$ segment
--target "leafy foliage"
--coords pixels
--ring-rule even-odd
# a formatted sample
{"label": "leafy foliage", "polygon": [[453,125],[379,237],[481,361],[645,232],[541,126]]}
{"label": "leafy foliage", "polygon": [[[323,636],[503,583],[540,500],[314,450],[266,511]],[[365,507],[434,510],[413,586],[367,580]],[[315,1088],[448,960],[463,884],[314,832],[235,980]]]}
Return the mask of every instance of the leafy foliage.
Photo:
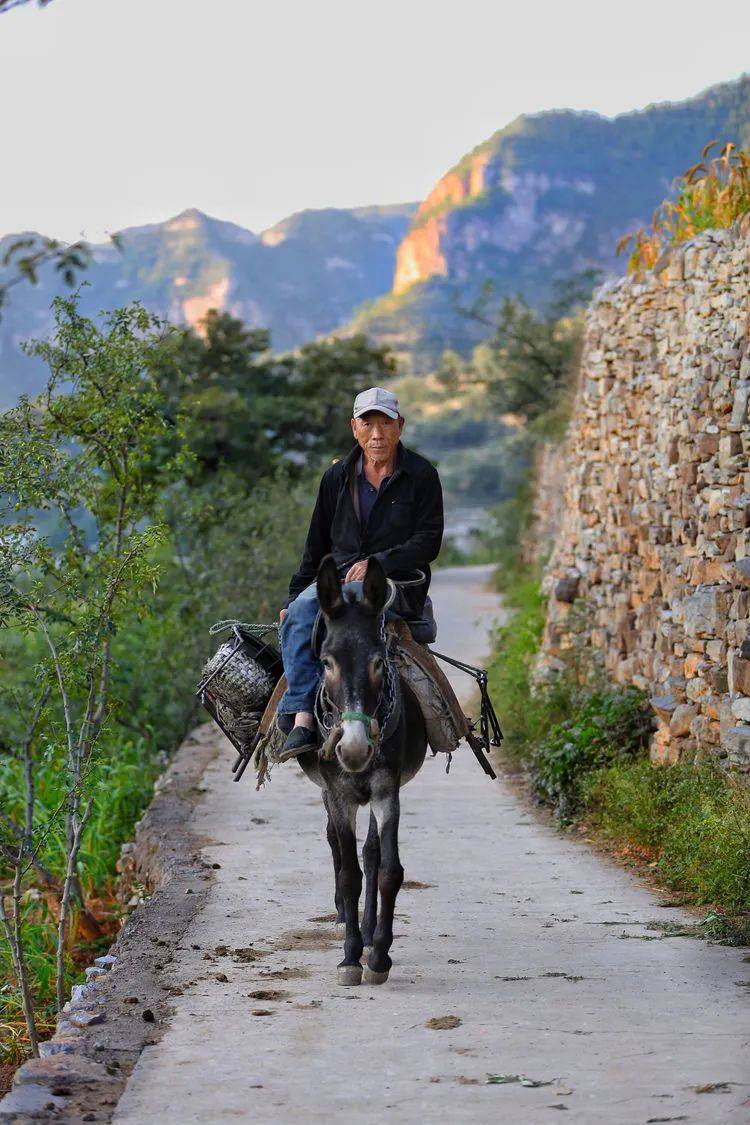
{"label": "leafy foliage", "polygon": [[[23,1009],[31,1050],[78,970],[80,951],[110,934],[118,922],[108,891],[120,843],[128,837],[165,758],[196,719],[195,682],[212,647],[207,627],[220,617],[275,620],[296,561],[314,491],[310,477],[331,454],[328,411],[350,406],[353,385],[391,368],[387,356],[361,340],[323,342],[293,356],[271,359],[267,335],[220,314],[209,315],[204,336],[165,325],[136,304],[106,314],[100,323],[81,315],[77,296],[55,301],[55,337],[28,346],[50,369],[46,392],[33,403],[25,398],[0,417],[0,879],[4,885],[0,918],[7,940],[0,962],[9,982],[0,993],[0,1021],[11,1028],[8,1052],[19,1052],[18,1016]],[[341,426],[333,439],[351,442],[350,432]]]}
{"label": "leafy foliage", "polygon": [[650,229],[642,228],[622,239],[616,247],[619,254],[629,247],[628,272],[640,273],[653,267],[668,246],[685,242],[705,230],[727,228],[750,210],[750,152],[740,149],[732,142],[724,143],[718,154],[708,159],[709,154],[719,143],[713,140],[703,148],[700,161],[687,170],[675,183],[675,198],[666,200],[654,212]]}
{"label": "leafy foliage", "polygon": [[646,694],[638,689],[629,687],[595,694],[585,699],[572,716],[553,726],[534,747],[529,762],[531,777],[536,794],[554,807],[560,820],[567,823],[580,811],[582,804],[581,782],[586,775],[615,761],[642,754],[648,744],[652,728],[652,711]]}

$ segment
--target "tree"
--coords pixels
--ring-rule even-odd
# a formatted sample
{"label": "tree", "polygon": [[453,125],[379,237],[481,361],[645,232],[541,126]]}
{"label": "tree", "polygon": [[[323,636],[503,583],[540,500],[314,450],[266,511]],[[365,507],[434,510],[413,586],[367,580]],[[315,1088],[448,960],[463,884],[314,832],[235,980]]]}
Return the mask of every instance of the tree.
{"label": "tree", "polygon": [[227,469],[251,486],[272,473],[281,458],[303,465],[340,454],[352,443],[349,421],[353,398],[360,389],[393,377],[395,364],[385,349],[371,346],[363,335],[313,342],[288,355],[272,356],[268,331],[248,328],[229,313],[210,310],[201,323],[199,333],[188,327],[166,337],[159,368],[160,385],[167,403],[167,421],[183,431],[194,462],[187,475],[193,486],[207,485],[221,469]]}
{"label": "tree", "polygon": [[387,349],[371,345],[363,333],[347,338],[334,338],[307,344],[280,362],[273,383],[272,407],[276,446],[284,453],[296,452],[329,459],[348,450],[353,442],[349,421],[354,398],[362,389],[389,381],[395,374],[395,362]]}
{"label": "tree", "polygon": [[[581,310],[589,297],[597,271],[587,271],[574,277],[556,283],[553,300],[541,310],[534,310],[520,297],[504,299],[495,315],[488,315],[485,309],[491,294],[486,288],[479,303],[462,310],[465,315],[485,325],[489,331],[487,341],[475,348],[469,378],[486,386],[492,403],[499,412],[519,414],[526,422],[534,422],[555,409],[569,383],[579,350],[582,332]],[[443,380],[448,383],[457,378],[458,368],[454,357],[448,357],[442,371]]]}
{"label": "tree", "polygon": [[[90,812],[100,736],[110,716],[113,644],[122,621],[148,609],[142,595],[157,579],[152,553],[164,535],[159,525],[147,522],[155,500],[154,462],[165,424],[149,360],[162,341],[163,327],[138,304],[109,314],[101,328],[79,314],[75,298],[55,300],[56,336],[52,342],[36,342],[28,350],[48,363],[51,373],[43,401],[33,404],[26,399],[0,417],[0,658],[6,660],[20,634],[40,656],[35,666],[24,668],[11,686],[20,721],[8,733],[24,775],[22,803],[4,811],[0,824],[0,859],[14,871],[11,915],[3,903],[0,918],[22,992],[32,1050],[37,1042],[24,959],[21,889],[30,870],[40,873],[40,852],[60,817],[64,823],[65,859],[58,899],[56,986],[58,1010],[64,1003],[65,955],[72,909],[85,910],[79,875],[79,855]],[[35,792],[34,742],[41,729],[64,783],[62,800],[39,822]],[[62,539],[56,551],[37,529],[40,513],[58,521]]]}

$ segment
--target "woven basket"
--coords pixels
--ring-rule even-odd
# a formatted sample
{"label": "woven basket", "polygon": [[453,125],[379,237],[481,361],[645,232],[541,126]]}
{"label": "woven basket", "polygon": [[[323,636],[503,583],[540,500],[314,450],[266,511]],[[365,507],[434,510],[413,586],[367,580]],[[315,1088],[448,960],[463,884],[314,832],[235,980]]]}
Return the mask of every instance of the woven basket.
{"label": "woven basket", "polygon": [[253,655],[250,640],[235,631],[235,636],[221,645],[204,666],[198,691],[201,700],[239,751],[251,744],[257,732],[259,723],[278,678]]}

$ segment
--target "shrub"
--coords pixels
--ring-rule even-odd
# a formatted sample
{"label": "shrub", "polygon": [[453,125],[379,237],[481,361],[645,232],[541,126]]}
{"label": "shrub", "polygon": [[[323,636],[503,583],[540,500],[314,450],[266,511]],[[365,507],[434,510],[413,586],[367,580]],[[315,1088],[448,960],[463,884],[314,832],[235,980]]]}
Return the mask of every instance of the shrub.
{"label": "shrub", "polygon": [[651,710],[646,693],[628,686],[592,695],[576,710],[573,716],[555,724],[533,750],[530,762],[530,772],[535,792],[540,798],[554,807],[561,821],[569,821],[580,810],[582,802],[582,782],[587,774],[617,760],[630,758],[643,752],[647,745],[652,725]]}

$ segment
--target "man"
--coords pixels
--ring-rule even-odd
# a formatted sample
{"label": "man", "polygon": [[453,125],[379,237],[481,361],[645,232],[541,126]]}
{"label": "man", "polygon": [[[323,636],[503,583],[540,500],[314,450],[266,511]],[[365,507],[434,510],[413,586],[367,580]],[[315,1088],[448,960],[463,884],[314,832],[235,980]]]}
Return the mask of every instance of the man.
{"label": "man", "polygon": [[408,620],[422,619],[430,581],[430,564],[439,554],[443,532],[443,502],[438,471],[425,458],[403,446],[400,439],[404,424],[397,397],[389,391],[375,386],[360,393],[355,399],[351,424],[356,445],[345,460],[333,462],[322,478],[299,569],[291,579],[287,607],[281,611],[281,651],[288,687],[278,706],[279,725],[288,732],[283,753],[290,756],[316,745],[313,705],[320,676],[320,664],[311,651],[311,634],[318,607],[315,579],[319,565],[325,556],[333,553],[343,582],[353,591],[360,590],[370,556],[379,559],[389,577],[413,578],[416,570],[424,572],[424,581],[400,590],[392,609]]}

